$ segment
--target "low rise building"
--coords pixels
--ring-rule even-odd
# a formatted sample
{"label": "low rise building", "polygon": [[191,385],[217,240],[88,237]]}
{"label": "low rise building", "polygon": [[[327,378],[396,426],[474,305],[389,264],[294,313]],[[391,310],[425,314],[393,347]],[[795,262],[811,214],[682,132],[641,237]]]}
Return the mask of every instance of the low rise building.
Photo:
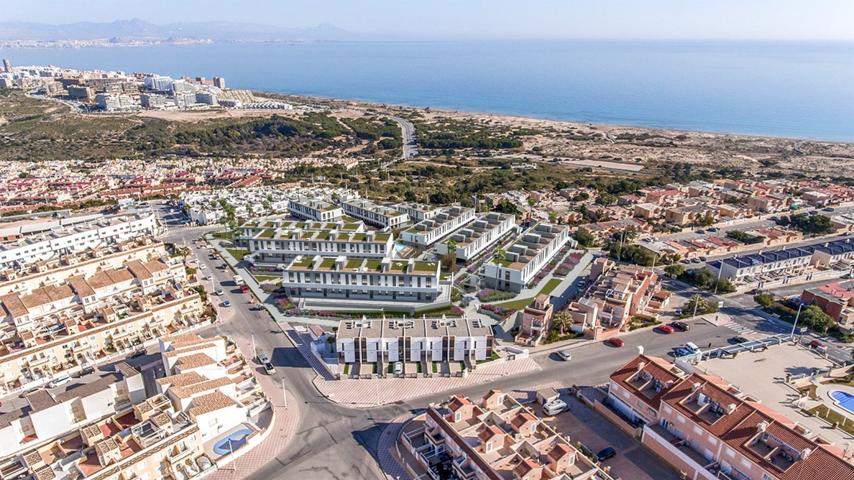
{"label": "low rise building", "polygon": [[74,218],[58,220],[32,222],[5,228],[0,224],[0,238],[15,238],[13,240],[0,243],[0,270],[9,269],[21,269],[38,262],[59,258],[65,255],[78,253],[89,249],[126,242],[145,236],[155,236],[159,231],[156,214],[150,213],[110,216],[97,215],[85,217],[82,221]]}
{"label": "low rise building", "polygon": [[818,268],[832,268],[843,271],[849,271],[854,263],[854,239],[848,237],[831,241],[827,241],[785,249],[767,251],[731,257],[718,261],[710,262],[707,266],[722,278],[727,279],[737,284],[756,282],[763,282],[775,279],[796,277],[804,275]]}
{"label": "low rise building", "polygon": [[721,378],[694,372],[682,372],[662,358],[640,355],[610,375],[607,404],[641,427],[641,440],[644,446],[690,478],[712,480],[721,478],[751,480],[793,480],[808,475],[816,475],[829,480],[842,480],[854,477],[854,465],[843,459],[843,449],[831,445],[797,423],[748,396]]}
{"label": "low rise building", "polygon": [[550,302],[550,295],[540,294],[520,313],[521,317],[521,322],[518,334],[515,338],[516,343],[531,346],[535,346],[539,344],[548,331],[554,314],[554,305]]}
{"label": "low rise building", "polygon": [[298,229],[277,229],[270,237],[266,230],[245,241],[254,262],[269,263],[282,263],[301,255],[344,256],[350,258],[383,258],[393,254],[394,239],[391,232],[353,232],[334,229],[328,230],[304,230]]}
{"label": "low rise building", "polygon": [[491,212],[478,215],[474,221],[453,233],[444,241],[436,244],[436,251],[441,255],[449,254],[449,243],[453,242],[455,246],[454,252],[457,259],[467,261],[475,258],[489,247],[512,232],[516,226],[515,216],[496,212]]}
{"label": "low rise building", "polygon": [[341,219],[343,212],[342,208],[330,202],[324,200],[313,198],[303,195],[297,195],[290,198],[288,204],[288,209],[291,214],[298,218],[320,222],[333,222]]}
{"label": "low rise building", "polygon": [[294,230],[311,231],[326,231],[335,230],[346,233],[358,233],[365,232],[366,228],[362,222],[346,222],[342,221],[334,222],[294,221],[288,218],[278,217],[270,217],[266,218],[254,219],[246,222],[240,226],[241,234],[241,239],[247,241],[255,237],[264,238],[271,238],[275,237],[278,231],[290,231]]}
{"label": "low rise building", "polygon": [[407,214],[411,222],[419,222],[423,220],[432,218],[442,211],[442,207],[434,206],[411,202],[405,202],[394,205],[399,212]]}
{"label": "low rise building", "polygon": [[440,283],[440,262],[408,260],[348,258],[342,255],[334,257],[310,256],[297,256],[284,269],[282,286],[289,297],[308,298],[341,299],[428,303],[436,301],[446,290]]}
{"label": "low rise building", "polygon": [[355,198],[342,202],[342,208],[344,213],[354,218],[359,219],[369,224],[383,229],[390,228],[396,229],[406,224],[411,220],[408,214],[388,205],[380,204],[367,199]]}
{"label": "low rise building", "polygon": [[438,213],[417,223],[403,231],[400,238],[401,242],[407,243],[413,245],[423,248],[430,246],[449,235],[463,226],[474,220],[474,209],[456,206],[444,208]]}
{"label": "low rise building", "polygon": [[[419,370],[427,377],[434,371],[433,364],[455,362],[464,364],[464,370],[475,370],[478,361],[489,359],[493,353],[494,339],[491,328],[478,319],[444,318],[380,319],[342,320],[336,333],[336,349],[340,365],[350,365],[355,371],[364,370],[376,371],[379,377],[385,377],[388,365],[400,362],[408,365],[411,374]],[[375,369],[368,368],[375,365]]]}
{"label": "low rise building", "polygon": [[657,275],[653,270],[633,265],[619,265],[603,256],[593,261],[590,276],[590,285],[579,300],[571,302],[567,310],[573,321],[573,330],[591,334],[596,339],[605,338],[628,330],[631,320],[636,317],[646,320],[657,320],[659,310],[668,304],[670,294],[662,289]]}
{"label": "low rise building", "polygon": [[517,292],[521,291],[550,260],[556,255],[567,242],[575,246],[575,240],[570,238],[568,228],[564,226],[542,223],[538,223],[527,230],[507,249],[503,260],[493,260],[484,266],[481,281],[492,288]]}
{"label": "low rise building", "polygon": [[440,474],[437,459],[446,455],[454,478],[482,480],[531,480],[542,479],[565,480],[611,480],[610,476],[589,459],[566,438],[541,419],[529,408],[503,392],[491,390],[478,403],[457,394],[444,403],[430,405],[423,417],[416,417],[403,431],[401,442],[418,464],[410,467],[414,477],[422,471],[426,478],[439,478]]}

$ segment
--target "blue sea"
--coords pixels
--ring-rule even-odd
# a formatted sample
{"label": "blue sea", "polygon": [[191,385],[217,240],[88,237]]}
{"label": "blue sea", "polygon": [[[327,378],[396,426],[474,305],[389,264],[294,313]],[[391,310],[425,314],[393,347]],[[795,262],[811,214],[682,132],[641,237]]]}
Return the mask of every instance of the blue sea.
{"label": "blue sea", "polygon": [[88,69],[96,68],[154,72],[177,76],[223,76],[230,87],[415,106],[507,114],[563,120],[818,139],[854,141],[854,44],[850,43],[523,41],[457,41],[453,42],[350,42],[271,44],[223,44],[119,48],[49,49],[0,49],[0,57],[8,58],[16,65],[49,64]]}

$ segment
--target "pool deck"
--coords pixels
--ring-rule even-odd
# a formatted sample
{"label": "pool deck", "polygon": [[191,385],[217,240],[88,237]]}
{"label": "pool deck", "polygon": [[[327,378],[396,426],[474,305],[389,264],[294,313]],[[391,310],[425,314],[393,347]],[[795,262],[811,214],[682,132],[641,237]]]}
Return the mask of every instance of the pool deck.
{"label": "pool deck", "polygon": [[[219,442],[237,432],[244,430],[249,430],[253,433],[249,435],[257,435],[261,432],[258,428],[248,423],[241,423],[230,429],[205,442],[203,445],[203,452],[208,455],[209,458],[216,462],[221,458],[231,454],[231,453],[220,454],[216,452],[214,448]],[[234,451],[235,454],[239,449]]]}

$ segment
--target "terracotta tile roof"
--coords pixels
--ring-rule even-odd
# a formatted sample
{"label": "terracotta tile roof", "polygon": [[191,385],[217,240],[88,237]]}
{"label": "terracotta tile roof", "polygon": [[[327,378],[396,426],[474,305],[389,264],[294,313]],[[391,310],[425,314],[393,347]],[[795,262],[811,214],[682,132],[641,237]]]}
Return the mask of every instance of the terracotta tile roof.
{"label": "terracotta tile roof", "polygon": [[229,407],[233,405],[239,405],[237,402],[219,391],[218,391],[195,398],[187,412],[194,417]]}
{"label": "terracotta tile roof", "polygon": [[677,374],[671,371],[672,365],[665,360],[658,357],[639,355],[633,359],[622,367],[611,374],[610,379],[628,391],[633,393],[645,403],[657,410],[664,395],[669,389],[663,387],[661,391],[650,397],[641,392],[638,387],[628,381],[633,378],[641,371],[647,372],[653,378],[658,380],[663,385],[667,385],[668,382],[672,382],[671,387],[676,385],[680,378]]}
{"label": "terracotta tile roof", "polygon": [[195,371],[163,377],[156,380],[158,384],[163,385],[169,384],[174,387],[188,386],[197,383],[203,382],[207,379]]}
{"label": "terracotta tile roof", "polygon": [[191,369],[214,364],[216,363],[211,357],[203,353],[196,353],[180,357],[175,364],[179,369]]}
{"label": "terracotta tile roof", "polygon": [[225,377],[218,378],[197,383],[187,386],[173,387],[169,389],[179,398],[190,398],[200,393],[216,389],[233,383],[229,378]]}

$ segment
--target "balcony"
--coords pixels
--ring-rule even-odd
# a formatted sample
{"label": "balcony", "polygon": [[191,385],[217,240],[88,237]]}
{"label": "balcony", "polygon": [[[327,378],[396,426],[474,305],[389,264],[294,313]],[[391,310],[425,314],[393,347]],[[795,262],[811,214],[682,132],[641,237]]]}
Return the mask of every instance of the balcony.
{"label": "balcony", "polygon": [[648,436],[653,439],[657,443],[665,448],[687,465],[692,465],[699,475],[697,478],[708,480],[713,480],[719,478],[718,474],[720,471],[718,463],[712,460],[708,460],[699,452],[694,449],[689,441],[679,438],[660,424],[654,424],[644,426],[644,436]]}

